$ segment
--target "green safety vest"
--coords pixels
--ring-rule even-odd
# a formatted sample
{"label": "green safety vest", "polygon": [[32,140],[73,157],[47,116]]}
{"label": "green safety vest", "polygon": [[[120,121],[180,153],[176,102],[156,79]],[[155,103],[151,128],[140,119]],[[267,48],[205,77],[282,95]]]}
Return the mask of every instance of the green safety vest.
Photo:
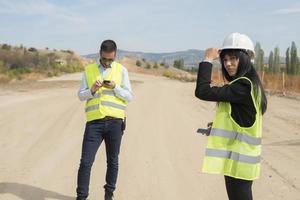
{"label": "green safety vest", "polygon": [[[97,119],[101,119],[107,116],[125,119],[125,113],[127,102],[121,99],[116,96],[113,89],[109,89],[104,87],[102,87],[93,95],[94,97],[88,100],[87,100],[85,108],[86,117],[87,121],[91,121]],[[95,62],[95,64],[90,64],[85,67],[85,73],[88,85],[90,89],[96,80],[100,80],[102,83],[103,79],[98,68],[98,66]],[[116,85],[120,86],[122,82],[122,65],[114,61],[111,65],[111,67],[106,75],[105,80],[109,80],[114,81]]]}
{"label": "green safety vest", "polygon": [[252,100],[254,103],[256,111],[255,122],[251,127],[240,127],[231,116],[231,104],[228,102],[219,102],[218,107],[213,122],[212,128],[209,136],[202,169],[206,173],[222,174],[227,176],[247,180],[253,180],[258,178],[260,173],[261,138],[262,136],[262,116],[260,106],[260,96],[255,100],[252,81],[245,77],[241,77],[229,83],[230,84],[240,79],[247,79],[251,84],[251,92]]}

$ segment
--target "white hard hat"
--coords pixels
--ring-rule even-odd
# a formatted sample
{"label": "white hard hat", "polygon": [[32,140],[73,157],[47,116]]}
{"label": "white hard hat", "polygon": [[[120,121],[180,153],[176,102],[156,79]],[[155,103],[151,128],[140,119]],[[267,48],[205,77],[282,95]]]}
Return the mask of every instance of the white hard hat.
{"label": "white hard hat", "polygon": [[254,45],[250,38],[246,35],[238,33],[231,33],[231,34],[227,36],[224,40],[222,47],[220,49],[220,53],[222,50],[229,49],[238,49],[245,50],[251,58],[254,58],[255,54],[254,47]]}

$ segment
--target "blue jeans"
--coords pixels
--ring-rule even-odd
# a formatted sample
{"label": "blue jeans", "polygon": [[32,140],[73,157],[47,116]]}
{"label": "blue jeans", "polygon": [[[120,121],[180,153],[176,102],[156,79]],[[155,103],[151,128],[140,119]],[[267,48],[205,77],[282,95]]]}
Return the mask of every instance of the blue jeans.
{"label": "blue jeans", "polygon": [[76,189],[78,197],[88,197],[89,191],[90,174],[91,170],[95,157],[96,153],[102,142],[104,140],[106,148],[107,167],[106,176],[106,183],[104,186],[106,192],[113,193],[115,189],[118,173],[118,158],[120,150],[121,140],[123,133],[122,127],[123,119],[109,119],[107,120],[96,120],[86,123],[82,147],[82,151],[79,170],[78,169],[77,189]]}

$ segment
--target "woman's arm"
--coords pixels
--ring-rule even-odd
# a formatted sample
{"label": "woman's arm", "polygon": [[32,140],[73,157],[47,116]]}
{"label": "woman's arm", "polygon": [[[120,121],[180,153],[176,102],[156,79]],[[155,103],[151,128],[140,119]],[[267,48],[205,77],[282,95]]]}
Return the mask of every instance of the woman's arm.
{"label": "woman's arm", "polygon": [[247,103],[244,101],[248,101],[250,95],[251,89],[251,83],[247,80],[245,79],[241,79],[229,85],[229,84],[223,85],[225,86],[219,87],[214,86],[212,87],[210,86],[211,82],[212,64],[209,62],[201,62],[199,65],[197,80],[197,83],[195,92],[195,96],[199,98],[200,99],[208,101],[226,102],[237,103]]}

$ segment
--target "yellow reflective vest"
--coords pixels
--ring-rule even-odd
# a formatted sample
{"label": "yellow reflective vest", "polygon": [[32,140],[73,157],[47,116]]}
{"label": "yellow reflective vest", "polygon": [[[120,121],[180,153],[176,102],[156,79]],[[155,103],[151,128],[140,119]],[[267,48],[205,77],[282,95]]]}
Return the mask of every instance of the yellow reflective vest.
{"label": "yellow reflective vest", "polygon": [[232,177],[247,180],[253,180],[258,178],[260,173],[261,138],[262,136],[262,116],[260,106],[260,96],[255,100],[252,81],[245,77],[241,77],[228,84],[231,84],[240,79],[247,79],[251,84],[251,91],[252,101],[254,102],[256,113],[254,124],[250,127],[240,127],[231,116],[231,104],[228,102],[219,102],[218,107],[213,122],[212,128],[209,136],[203,164],[202,171],[208,173],[221,174]]}
{"label": "yellow reflective vest", "polygon": [[[97,119],[101,119],[107,116],[124,119],[125,117],[125,113],[127,102],[121,99],[116,96],[113,89],[109,89],[102,86],[93,96],[95,96],[91,99],[87,100],[85,108],[86,117],[87,121],[91,121]],[[103,82],[103,78],[98,68],[98,66],[95,62],[95,64],[90,64],[85,67],[85,73],[87,82],[90,89],[96,80]],[[120,86],[122,82],[122,65],[114,61],[111,65],[111,67],[106,75],[105,80],[110,80],[115,82],[115,84]]]}

